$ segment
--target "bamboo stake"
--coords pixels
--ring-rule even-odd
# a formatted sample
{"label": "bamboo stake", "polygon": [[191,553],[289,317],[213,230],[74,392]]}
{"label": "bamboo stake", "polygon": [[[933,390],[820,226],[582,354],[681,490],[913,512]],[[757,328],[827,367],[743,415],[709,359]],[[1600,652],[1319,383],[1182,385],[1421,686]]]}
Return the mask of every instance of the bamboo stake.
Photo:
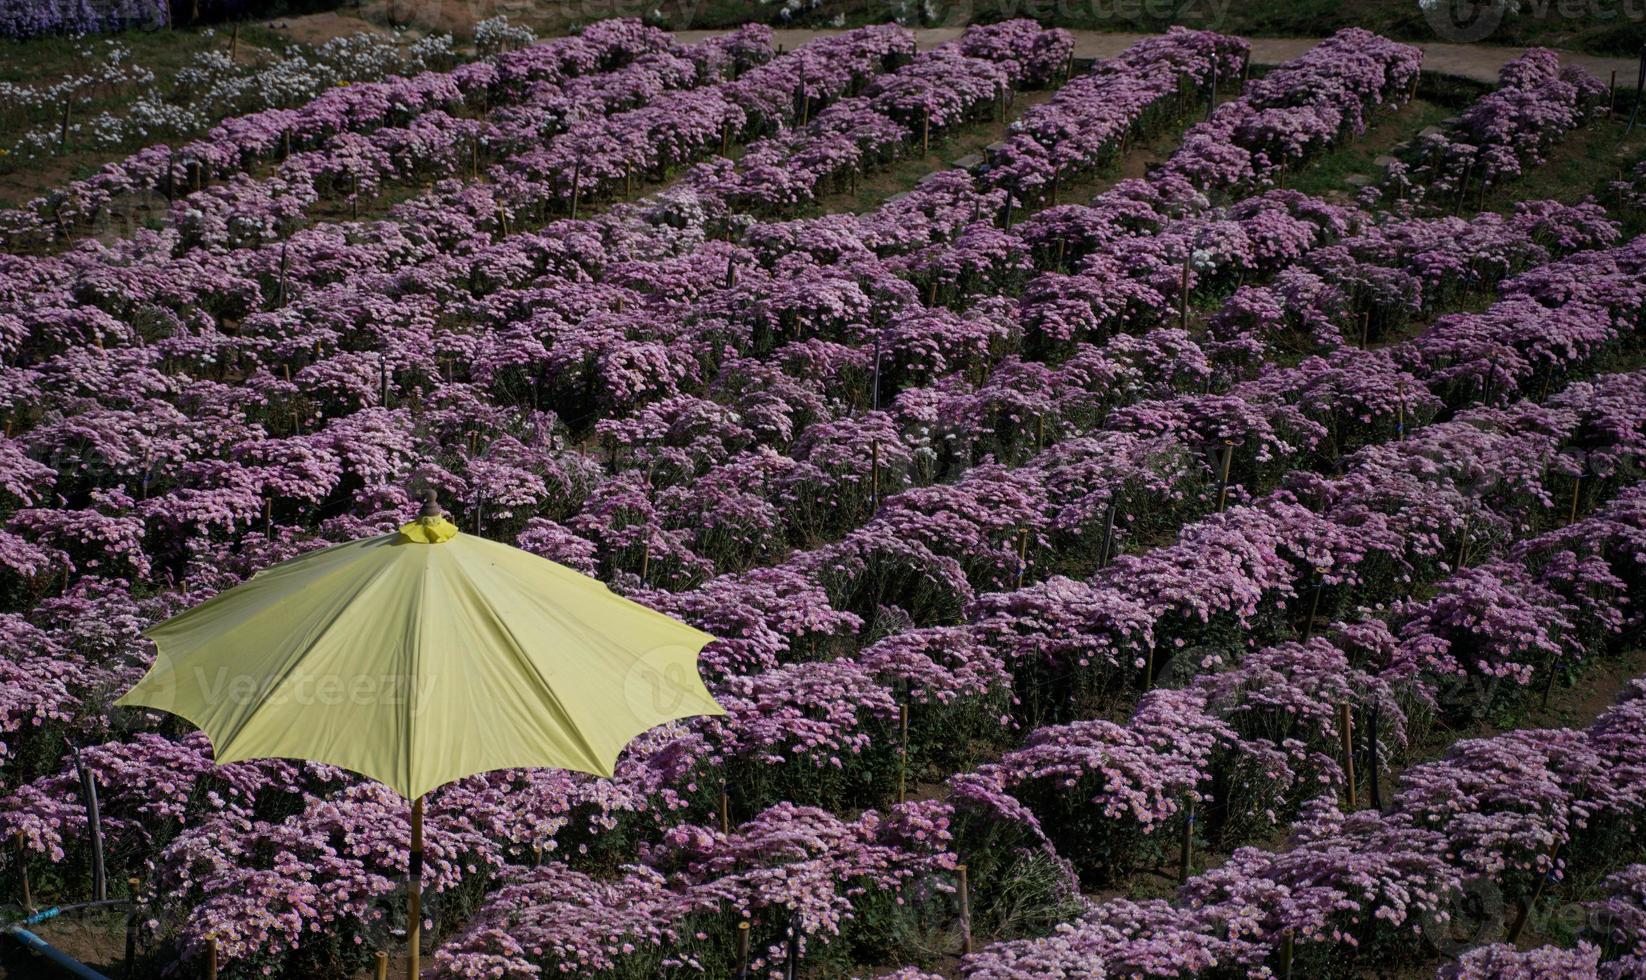
{"label": "bamboo stake", "polygon": [[1185,255],[1180,278],[1180,328],[1187,330],[1188,320],[1189,286],[1191,253]]}
{"label": "bamboo stake", "polygon": [[878,439],[871,440],[871,501],[874,508],[878,509],[879,485],[879,448]]}
{"label": "bamboo stake", "polygon": [[1549,855],[1551,863],[1549,871],[1540,876],[1536,887],[1532,895],[1522,907],[1508,933],[1507,940],[1511,945],[1517,943],[1524,928],[1531,917],[1548,881],[1555,873],[1555,861],[1560,851],[1561,843],[1557,840],[1550,848]]}
{"label": "bamboo stake", "polygon": [[898,804],[906,802],[907,763],[908,759],[909,706],[906,700],[899,704],[899,739],[898,762]]}
{"label": "bamboo stake", "polygon": [[[138,923],[138,909],[134,907],[127,915],[125,926],[124,974],[125,980],[131,980],[135,975],[135,969]],[[135,895],[139,879],[132,878],[128,880],[131,885],[131,893]]]}
{"label": "bamboo stake", "polygon": [[973,941],[967,864],[961,863],[956,866],[958,878],[957,887],[959,902],[962,951],[964,955],[970,955],[973,951]]}
{"label": "bamboo stake", "polygon": [[581,170],[581,156],[574,163],[574,169],[570,207],[570,216],[574,221],[577,217],[579,203]]}
{"label": "bamboo stake", "polygon": [[719,796],[719,817],[722,834],[729,837],[730,831],[729,804],[729,791],[727,786],[723,781]]}
{"label": "bamboo stake", "polygon": [[740,980],[744,980],[747,976],[750,954],[750,923],[746,920],[738,922],[737,957],[737,968],[736,977]]}
{"label": "bamboo stake", "polygon": [[1373,808],[1381,812],[1384,804],[1381,786],[1379,749],[1380,703],[1374,702],[1369,716],[1368,741],[1368,774]]}
{"label": "bamboo stake", "polygon": [[1221,514],[1226,508],[1230,473],[1232,461],[1232,451],[1234,444],[1232,440],[1225,440],[1221,468],[1219,497],[1217,510]]}
{"label": "bamboo stake", "polygon": [[1180,883],[1186,883],[1189,877],[1192,859],[1193,833],[1196,820],[1196,804],[1192,796],[1187,799],[1185,810],[1185,817],[1180,844],[1179,879]]}
{"label": "bamboo stake", "polygon": [[797,980],[799,964],[799,943],[798,910],[791,910],[786,929],[786,944],[784,974],[784,980]]}
{"label": "bamboo stake", "polygon": [[1114,525],[1116,514],[1116,501],[1111,497],[1106,511],[1105,524],[1099,558],[1099,568],[1108,566],[1112,545]]}
{"label": "bamboo stake", "polygon": [[1279,976],[1280,980],[1292,980],[1292,969],[1295,939],[1292,929],[1288,929],[1283,932],[1280,957],[1280,965]]}
{"label": "bamboo stake", "polygon": [[1315,568],[1316,575],[1314,591],[1309,614],[1304,627],[1303,636],[1304,643],[1311,639],[1318,612],[1324,585],[1323,577],[1326,570],[1322,568]]}
{"label": "bamboo stake", "polygon": [[28,869],[28,859],[27,850],[23,833],[19,831],[14,836],[21,882],[22,904],[24,911],[31,914],[35,911],[32,899],[32,892]]}
{"label": "bamboo stake", "polygon": [[1558,652],[1552,659],[1542,692],[1540,706],[1541,711],[1547,709],[1562,658]]}
{"label": "bamboo stake", "polygon": [[93,900],[98,901],[107,900],[107,889],[104,856],[104,846],[95,774],[80,761],[76,759],[87,814],[88,832],[91,848]]}
{"label": "bamboo stake", "polygon": [[1353,752],[1353,722],[1351,705],[1344,703],[1338,708],[1340,736],[1346,785],[1347,807],[1352,810],[1357,802],[1357,791]]}
{"label": "bamboo stake", "polygon": [[388,954],[382,950],[375,953],[375,965],[374,974],[375,980],[387,980],[388,972]]}
{"label": "bamboo stake", "polygon": [[418,980],[420,969],[421,915],[421,879],[423,860],[423,829],[424,799],[420,795],[413,803],[411,815],[411,836],[408,883],[407,968],[407,980]]}

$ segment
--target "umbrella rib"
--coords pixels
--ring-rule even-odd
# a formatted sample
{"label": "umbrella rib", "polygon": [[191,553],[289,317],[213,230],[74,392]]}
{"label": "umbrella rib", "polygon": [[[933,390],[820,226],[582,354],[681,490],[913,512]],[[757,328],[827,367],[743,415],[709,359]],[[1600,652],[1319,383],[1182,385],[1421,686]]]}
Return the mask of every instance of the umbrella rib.
{"label": "umbrella rib", "polygon": [[222,745],[214,745],[214,755],[221,765],[222,756],[231,754],[228,749],[244,730],[257,716],[268,703],[274,692],[280,688],[304,659],[303,654],[313,650],[339,623],[352,602],[383,575],[390,566],[385,565],[376,569],[338,604],[336,611],[319,631],[288,659],[278,672],[273,682],[265,687],[263,696],[252,709],[239,719],[225,738]]}
{"label": "umbrella rib", "polygon": [[485,607],[486,611],[507,637],[509,647],[516,658],[529,672],[561,719],[566,732],[591,761],[602,771],[614,767],[604,765],[604,761],[598,752],[587,742],[572,716],[567,710],[552,686],[541,673],[506,621],[483,595],[476,595],[477,600]]}

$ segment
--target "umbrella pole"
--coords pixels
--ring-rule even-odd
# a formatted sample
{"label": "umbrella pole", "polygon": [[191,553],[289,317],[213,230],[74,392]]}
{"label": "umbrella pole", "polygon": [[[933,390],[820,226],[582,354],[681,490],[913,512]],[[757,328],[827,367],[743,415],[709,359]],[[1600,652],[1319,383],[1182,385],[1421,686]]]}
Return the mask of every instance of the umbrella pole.
{"label": "umbrella pole", "polygon": [[411,818],[411,835],[408,890],[408,957],[407,980],[418,980],[420,968],[421,896],[421,878],[423,855],[423,797],[419,796],[413,803]]}

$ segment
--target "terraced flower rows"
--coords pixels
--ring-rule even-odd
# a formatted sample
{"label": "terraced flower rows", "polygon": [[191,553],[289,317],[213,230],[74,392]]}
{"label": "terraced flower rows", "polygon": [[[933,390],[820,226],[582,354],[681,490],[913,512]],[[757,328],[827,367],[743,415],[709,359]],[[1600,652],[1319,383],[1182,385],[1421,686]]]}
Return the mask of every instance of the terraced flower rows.
{"label": "terraced flower rows", "polygon": [[[0,820],[37,878],[72,896],[87,862],[80,764],[97,775],[114,880],[131,873],[151,914],[144,969],[218,948],[230,975],[344,973],[394,943],[408,829],[404,801],[335,768],[273,761],[212,767],[209,744],[175,720],[107,708],[151,656],[137,630],[285,556],[401,522],[416,488],[434,487],[465,530],[519,543],[715,633],[702,667],[728,716],[656,729],[636,743],[611,781],[538,770],[476,775],[430,797],[425,881],[441,976],[730,976],[747,922],[756,973],[797,955],[820,976],[941,958],[958,940],[957,865],[972,871],[968,926],[982,948],[955,967],[965,977],[1229,974],[1342,966],[1331,942],[1350,935],[1364,964],[1424,962],[1418,923],[1484,882],[1522,899],[1574,848],[1614,847],[1645,805],[1629,700],[1584,733],[1500,736],[1404,774],[1385,813],[1342,813],[1344,706],[1361,767],[1397,764],[1417,733],[1511,709],[1632,638],[1646,375],[1630,370],[1646,300],[1646,254],[1598,204],[1523,203],[1510,215],[1445,216],[1415,193],[1348,204],[1272,188],[1417,91],[1418,52],[1353,30],[1250,83],[1240,40],[1176,29],[1068,81],[1068,36],[1012,21],[917,55],[907,31],[868,27],[776,56],[758,29],[684,48],[626,23],[406,83],[426,95],[401,106],[395,87],[222,127],[184,158],[162,149],[27,216],[9,216],[10,241],[42,248],[0,265],[1,582],[7,603]],[[1017,87],[1062,87],[1024,114],[978,172],[941,171],[873,212],[789,219],[819,196],[1003,109]],[[1485,133],[1506,113],[1538,155],[1490,158],[1495,186],[1599,112],[1602,88],[1532,52],[1462,119]],[[1167,903],[1091,899],[1093,888],[1127,888],[1186,839],[1235,853]],[[76,224],[143,184],[171,193],[176,226],[108,244],[74,241]],[[1163,165],[1082,205],[1058,203],[1060,186],[1205,113]],[[1550,754],[1547,805],[1529,816],[1472,785],[1531,743]],[[1606,904],[1616,928],[1570,954],[1623,977],[1641,955],[1627,872]],[[434,179],[382,220],[328,221],[308,211],[322,196]]]}

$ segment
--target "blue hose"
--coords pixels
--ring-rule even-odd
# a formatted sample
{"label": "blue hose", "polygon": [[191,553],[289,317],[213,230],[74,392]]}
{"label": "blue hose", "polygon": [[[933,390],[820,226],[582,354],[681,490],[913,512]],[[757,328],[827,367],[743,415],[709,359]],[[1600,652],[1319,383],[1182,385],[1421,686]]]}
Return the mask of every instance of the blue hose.
{"label": "blue hose", "polygon": [[[0,932],[51,963],[77,980],[109,980],[104,975],[88,967],[59,950],[34,933],[18,925],[11,925]],[[55,906],[36,913],[24,920],[23,924],[31,925],[51,919],[61,913],[62,909]]]}

